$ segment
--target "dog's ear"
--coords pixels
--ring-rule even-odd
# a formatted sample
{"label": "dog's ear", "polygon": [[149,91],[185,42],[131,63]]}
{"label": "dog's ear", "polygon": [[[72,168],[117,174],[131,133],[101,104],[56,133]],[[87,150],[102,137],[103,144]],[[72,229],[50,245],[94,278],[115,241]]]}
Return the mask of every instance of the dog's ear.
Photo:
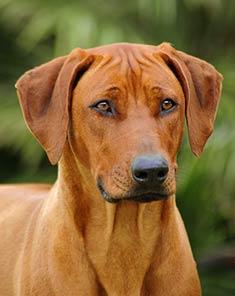
{"label": "dog's ear", "polygon": [[27,72],[17,81],[16,86],[19,99],[25,120],[30,130],[40,143],[46,152],[51,163],[56,164],[60,158],[66,140],[69,123],[69,115],[70,101],[75,81],[79,74],[84,72],[94,60],[94,56],[89,55],[84,51],[80,49],[76,49],[68,56],[57,58],[47,63],[33,69]]}
{"label": "dog's ear", "polygon": [[186,116],[189,138],[192,151],[196,156],[200,156],[202,152],[207,140],[212,133],[218,104],[221,95],[222,83],[222,76],[213,66],[206,62],[197,58],[176,50],[167,43],[163,43],[160,47],[160,54],[166,63],[176,76],[180,82],[182,86],[186,100]]}

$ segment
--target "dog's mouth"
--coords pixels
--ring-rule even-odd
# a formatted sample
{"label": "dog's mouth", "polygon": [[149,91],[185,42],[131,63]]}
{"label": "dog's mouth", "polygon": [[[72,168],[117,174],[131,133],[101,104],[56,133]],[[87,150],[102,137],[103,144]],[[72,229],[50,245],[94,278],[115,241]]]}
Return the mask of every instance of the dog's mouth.
{"label": "dog's mouth", "polygon": [[121,197],[115,197],[115,198],[109,195],[104,188],[104,187],[100,178],[97,183],[97,186],[103,197],[107,202],[113,203],[117,203],[123,201],[130,201],[142,203],[146,203],[156,201],[163,200],[167,199],[170,195],[171,194],[165,194],[161,192],[149,191],[145,190],[145,191],[134,194],[131,194],[127,196]]}

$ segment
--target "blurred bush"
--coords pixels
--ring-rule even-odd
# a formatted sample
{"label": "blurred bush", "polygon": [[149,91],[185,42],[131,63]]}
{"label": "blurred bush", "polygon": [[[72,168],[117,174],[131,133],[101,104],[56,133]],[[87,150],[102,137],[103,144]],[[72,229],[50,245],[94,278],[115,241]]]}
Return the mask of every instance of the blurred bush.
{"label": "blurred bush", "polygon": [[[1,64],[0,73],[0,182],[38,181],[43,182],[53,181],[56,176],[56,168],[49,166],[44,153],[38,144],[28,131],[23,120],[14,89],[14,84],[17,78],[25,71],[57,56],[66,54],[75,47],[81,47],[86,48],[107,43],[123,41],[156,44],[165,41],[170,42],[177,48],[197,56],[210,62],[224,75],[223,94],[217,117],[215,131],[208,143],[201,159],[197,159],[192,155],[186,137],[179,155],[178,204],[186,225],[194,252],[197,257],[207,254],[214,248],[228,244],[234,245],[235,239],[235,102],[235,61],[234,57],[235,39],[235,2],[231,0],[124,0],[115,1],[93,0],[80,1],[76,0],[63,1],[59,0],[0,0],[0,37],[1,43],[0,60]],[[222,284],[222,291],[225,285],[225,292],[207,292],[208,282],[211,283],[211,278],[205,281],[205,295],[235,295],[235,288],[230,284]],[[218,283],[218,279],[213,277],[212,283]]]}

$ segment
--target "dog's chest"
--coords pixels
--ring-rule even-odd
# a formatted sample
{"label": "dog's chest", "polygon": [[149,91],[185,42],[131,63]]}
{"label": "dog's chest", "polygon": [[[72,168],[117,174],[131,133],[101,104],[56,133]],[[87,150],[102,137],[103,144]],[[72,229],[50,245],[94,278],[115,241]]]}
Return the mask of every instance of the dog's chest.
{"label": "dog's chest", "polygon": [[[127,209],[123,207],[121,212],[117,211],[115,217],[115,221],[111,226],[104,223],[102,234],[93,227],[87,229],[89,233],[85,242],[87,254],[97,275],[98,280],[108,295],[134,295],[147,295],[143,293],[145,277],[151,264],[151,261],[155,253],[156,244],[160,236],[159,228],[156,229],[153,222],[154,220],[150,212],[149,215],[152,223],[148,223],[148,218],[145,222],[141,221],[143,217],[136,215],[135,220],[132,216],[134,209]],[[155,218],[156,220],[157,213],[155,213]]]}

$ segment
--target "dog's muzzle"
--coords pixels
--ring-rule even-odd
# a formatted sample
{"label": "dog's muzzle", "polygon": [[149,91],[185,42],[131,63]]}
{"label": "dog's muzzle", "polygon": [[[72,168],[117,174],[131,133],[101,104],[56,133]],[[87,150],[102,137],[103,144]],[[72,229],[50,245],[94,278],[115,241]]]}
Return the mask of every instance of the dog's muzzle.
{"label": "dog's muzzle", "polygon": [[118,197],[113,197],[108,194],[105,190],[103,186],[102,182],[99,178],[98,184],[97,185],[104,199],[108,202],[113,203],[117,203],[121,201],[132,201],[136,202],[145,203],[155,201],[163,200],[168,198],[169,196],[168,194],[164,194],[159,192],[142,192],[134,194],[135,193],[128,195],[130,196]]}
{"label": "dog's muzzle", "polygon": [[116,203],[124,200],[129,201],[142,202],[149,202],[166,199],[170,195],[165,192],[163,184],[167,177],[169,169],[167,160],[163,156],[159,154],[153,154],[151,155],[141,155],[134,158],[131,164],[131,174],[135,185],[128,196],[118,197],[114,197],[107,193],[104,186],[101,178],[98,179],[97,185],[101,193],[105,200],[112,203]]}
{"label": "dog's muzzle", "polygon": [[166,159],[162,156],[158,154],[151,155],[141,155],[135,158],[134,159],[131,164],[131,169],[132,177],[136,184],[135,189],[132,190],[128,196],[120,197],[114,197],[110,196],[105,189],[100,177],[97,185],[102,195],[106,201],[113,203],[117,203],[124,200],[129,201],[133,201],[143,203],[167,199],[169,195],[164,192],[163,184],[166,179],[168,175],[168,163]]}

